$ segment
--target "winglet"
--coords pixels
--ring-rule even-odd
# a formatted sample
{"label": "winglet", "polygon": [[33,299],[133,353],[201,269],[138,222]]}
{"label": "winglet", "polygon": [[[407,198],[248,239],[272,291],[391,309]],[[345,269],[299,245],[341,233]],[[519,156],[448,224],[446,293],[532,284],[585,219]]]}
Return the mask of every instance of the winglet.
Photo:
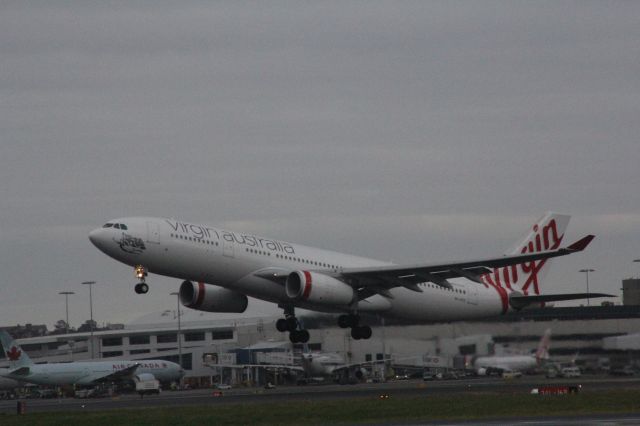
{"label": "winglet", "polygon": [[594,235],[587,235],[578,241],[574,243],[567,247],[568,250],[575,251],[581,251],[585,249],[595,237]]}

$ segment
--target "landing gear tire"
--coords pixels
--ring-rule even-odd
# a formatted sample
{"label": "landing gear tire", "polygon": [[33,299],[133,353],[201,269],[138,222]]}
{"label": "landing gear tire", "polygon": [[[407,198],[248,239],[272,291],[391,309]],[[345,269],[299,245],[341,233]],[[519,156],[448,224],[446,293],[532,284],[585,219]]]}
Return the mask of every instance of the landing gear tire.
{"label": "landing gear tire", "polygon": [[372,330],[370,326],[365,326],[367,325],[359,327],[361,338],[366,340],[367,339],[371,338],[372,334]]}
{"label": "landing gear tire", "polygon": [[137,294],[145,294],[149,291],[149,287],[146,283],[142,282],[135,285],[134,289]]}
{"label": "landing gear tire", "polygon": [[356,340],[365,339],[365,340],[370,338],[372,334],[372,330],[371,327],[364,325],[366,326],[362,326],[354,327],[351,330],[351,335],[354,340]]}
{"label": "landing gear tire", "polygon": [[282,318],[281,318],[276,321],[276,329],[280,332],[284,332],[289,330],[288,325],[286,319]]}
{"label": "landing gear tire", "polygon": [[281,318],[276,321],[276,329],[281,332],[289,331],[289,340],[293,343],[307,343],[310,337],[309,332],[305,329],[302,326],[295,316],[294,308],[291,306],[285,306],[284,309],[285,318]]}

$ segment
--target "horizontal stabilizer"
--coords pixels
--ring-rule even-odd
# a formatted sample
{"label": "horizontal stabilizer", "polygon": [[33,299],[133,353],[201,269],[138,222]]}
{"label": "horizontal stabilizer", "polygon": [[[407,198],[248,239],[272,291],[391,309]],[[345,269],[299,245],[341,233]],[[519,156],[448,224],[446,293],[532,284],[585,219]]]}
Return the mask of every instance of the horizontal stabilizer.
{"label": "horizontal stabilizer", "polygon": [[30,368],[28,367],[19,367],[9,372],[9,375],[18,376],[26,376],[30,374]]}
{"label": "horizontal stabilizer", "polygon": [[508,299],[513,309],[521,309],[531,304],[560,301],[575,300],[596,298],[609,297],[615,297],[614,295],[599,293],[573,293],[569,294],[561,294],[539,295],[526,296],[520,295],[513,295]]}
{"label": "horizontal stabilizer", "polygon": [[574,251],[581,251],[585,249],[591,242],[595,237],[594,235],[588,235],[567,247],[567,250]]}

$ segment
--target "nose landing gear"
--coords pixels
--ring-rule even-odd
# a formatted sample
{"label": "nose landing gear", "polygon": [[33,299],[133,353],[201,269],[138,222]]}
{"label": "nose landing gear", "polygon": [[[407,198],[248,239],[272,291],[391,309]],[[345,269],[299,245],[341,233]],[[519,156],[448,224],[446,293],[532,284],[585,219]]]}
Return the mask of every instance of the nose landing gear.
{"label": "nose landing gear", "polygon": [[149,286],[146,284],[145,279],[148,274],[146,268],[140,264],[135,267],[135,273],[136,277],[141,281],[133,287],[137,294],[146,294],[149,290]]}

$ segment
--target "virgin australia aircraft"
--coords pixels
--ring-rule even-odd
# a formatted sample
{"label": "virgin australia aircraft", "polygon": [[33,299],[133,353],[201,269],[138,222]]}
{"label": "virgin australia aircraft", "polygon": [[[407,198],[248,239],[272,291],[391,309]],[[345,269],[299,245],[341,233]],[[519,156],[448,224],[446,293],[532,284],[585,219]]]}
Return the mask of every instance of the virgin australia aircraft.
{"label": "virgin australia aircraft", "polygon": [[34,364],[28,356],[6,331],[0,331],[0,340],[6,357],[9,361],[9,368],[0,369],[0,377],[34,384],[59,386],[66,385],[90,385],[102,382],[115,382],[144,375],[147,380],[152,377],[161,382],[170,382],[179,380],[184,374],[183,369],[177,364],[165,360],[113,361],[80,362],[41,364]]}
{"label": "virgin australia aircraft", "polygon": [[280,332],[289,331],[291,342],[307,342],[310,334],[296,321],[295,307],[324,312],[341,313],[337,321],[342,328],[350,327],[353,339],[368,339],[373,332],[369,326],[359,324],[359,312],[366,312],[422,320],[445,321],[494,316],[545,302],[607,296],[600,294],[540,294],[540,280],[549,266],[548,259],[581,251],[595,238],[591,234],[564,248],[559,248],[570,216],[547,213],[529,229],[515,247],[502,256],[457,262],[399,265],[222,229],[170,219],[150,217],[131,217],[112,220],[90,233],[89,238],[95,246],[110,257],[133,267],[139,282],[135,287],[136,294],[146,293],[149,288],[145,278],[149,272],[184,280],[180,287],[180,299],[186,307],[211,312],[244,312],[251,297],[273,302],[284,309],[284,316],[275,325]]}
{"label": "virgin australia aircraft", "polygon": [[476,358],[473,364],[478,375],[504,374],[506,372],[524,372],[529,371],[541,366],[549,357],[549,351],[551,330],[547,329],[542,337],[534,354],[518,355],[501,355],[485,356]]}

